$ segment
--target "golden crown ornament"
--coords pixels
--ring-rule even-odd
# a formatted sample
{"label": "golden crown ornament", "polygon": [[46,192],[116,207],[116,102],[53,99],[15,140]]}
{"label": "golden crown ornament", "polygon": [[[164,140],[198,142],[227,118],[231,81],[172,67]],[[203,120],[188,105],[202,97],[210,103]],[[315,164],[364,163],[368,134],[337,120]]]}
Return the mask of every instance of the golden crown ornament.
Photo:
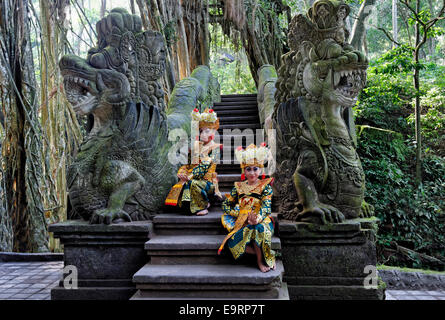
{"label": "golden crown ornament", "polygon": [[253,166],[263,168],[264,166],[264,162],[268,159],[269,149],[267,148],[265,143],[261,143],[260,147],[257,147],[253,144],[249,145],[245,150],[240,145],[235,151],[235,155],[237,159],[240,163],[241,169],[243,169],[249,166]]}
{"label": "golden crown ornament", "polygon": [[192,111],[191,116],[193,121],[198,121],[199,123],[199,129],[208,128],[217,130],[219,127],[219,120],[217,117],[217,113],[212,109],[210,109],[206,108],[201,114],[197,108],[196,108]]}

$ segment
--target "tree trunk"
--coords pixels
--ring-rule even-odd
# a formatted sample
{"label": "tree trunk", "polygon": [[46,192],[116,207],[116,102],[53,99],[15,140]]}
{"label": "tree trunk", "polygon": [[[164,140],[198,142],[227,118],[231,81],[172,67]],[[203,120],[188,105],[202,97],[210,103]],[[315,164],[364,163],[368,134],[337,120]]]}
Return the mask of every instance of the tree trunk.
{"label": "tree trunk", "polygon": [[[210,45],[209,23],[220,23],[225,34],[236,42],[237,35],[241,36],[238,44],[244,46],[247,54],[252,75],[257,82],[257,71],[263,64],[271,64],[279,68],[281,61],[281,56],[286,50],[286,44],[282,37],[282,29],[279,24],[277,15],[282,12],[290,13],[290,8],[283,5],[281,1],[271,1],[271,8],[266,9],[256,0],[236,0],[217,1],[210,3],[206,0],[172,0],[168,1],[156,0],[137,0],[145,28],[152,28],[161,32],[165,36],[169,53],[167,67],[168,83],[172,89],[174,83],[190,75],[193,69],[200,65],[209,65]],[[247,17],[244,12],[248,13],[250,21],[238,24],[237,17]],[[209,6],[224,14],[210,16]],[[227,8],[231,8],[230,14],[226,12]]]}
{"label": "tree trunk", "polygon": [[107,5],[107,0],[101,0],[100,15],[100,19],[102,19],[105,15],[105,13]]}
{"label": "tree trunk", "polygon": [[[7,204],[5,194],[5,189],[4,182],[5,182],[3,169],[4,165],[3,156],[0,159],[0,251],[10,252],[13,251],[13,238],[12,221],[6,206]],[[4,130],[6,124],[4,120],[4,115],[6,112],[6,105],[9,105],[10,101],[9,102],[8,94],[5,90],[8,86],[9,78],[7,72],[3,63],[0,63],[0,103],[1,107],[0,114],[2,119],[0,129],[0,141],[3,141],[5,133]],[[2,146],[0,142],[0,151]],[[6,153],[2,151],[0,154]]]}
{"label": "tree trunk", "polygon": [[[435,46],[436,46],[434,37],[430,37],[428,40],[428,60],[435,59],[434,54],[435,56]],[[428,0],[428,3],[431,14],[432,16],[434,13],[434,6],[432,0]]]}
{"label": "tree trunk", "polygon": [[[422,47],[428,40],[428,33],[438,21],[442,20],[445,13],[445,0],[442,0],[442,4],[441,8],[436,16],[427,21],[424,21],[421,15],[420,0],[415,0],[415,8],[412,8],[408,0],[400,0],[407,10],[412,13],[411,18],[414,22],[415,34],[415,43],[413,51],[414,68],[413,81],[416,94],[415,99],[415,128],[416,150],[415,184],[418,186],[422,183],[422,154],[421,119],[421,111],[420,97],[421,93],[420,88],[420,54]],[[434,15],[432,11],[430,16]]]}
{"label": "tree trunk", "polygon": [[191,72],[190,61],[189,51],[188,46],[187,35],[185,29],[183,14],[181,3],[177,3],[177,11],[182,12],[178,17],[177,24],[178,22],[178,28],[177,35],[179,43],[178,46],[178,51],[177,49],[178,54],[179,80],[189,76]]}
{"label": "tree trunk", "polygon": [[[67,216],[68,196],[66,182],[66,169],[71,156],[78,146],[82,138],[78,122],[70,104],[66,100],[63,90],[62,77],[59,72],[58,63],[62,55],[66,54],[67,49],[64,40],[68,31],[63,27],[66,20],[65,11],[69,5],[69,0],[59,1],[57,3],[40,0],[40,18],[42,29],[41,62],[41,121],[45,135],[44,151],[48,157],[47,161],[49,165],[45,174],[51,183],[50,187],[50,196],[45,203],[46,207],[55,209],[45,212],[50,223],[66,220]],[[50,250],[58,249],[59,245],[51,237]]]}
{"label": "tree trunk", "polygon": [[[418,21],[416,21],[415,26],[415,44],[414,57],[415,65],[413,78],[414,86],[416,94],[415,101],[415,126],[416,148],[416,170],[415,181],[417,186],[421,184],[422,180],[422,151],[421,128],[421,116],[420,93],[420,82],[419,75],[420,77],[419,63],[420,41],[420,26]],[[415,10],[418,15],[420,8],[420,0],[416,0],[416,6]]]}
{"label": "tree trunk", "polygon": [[136,14],[135,5],[134,0],[130,0],[130,6],[131,14],[134,14],[132,15]]}
{"label": "tree trunk", "polygon": [[392,20],[393,34],[393,38],[394,42],[392,42],[393,48],[396,47],[397,47],[398,37],[398,23],[397,18],[398,20],[397,7],[397,0],[392,0]]}
{"label": "tree trunk", "polygon": [[47,227],[43,208],[42,171],[42,146],[41,142],[42,134],[37,115],[38,100],[31,47],[28,17],[29,13],[28,0],[7,0],[2,3],[0,18],[2,45],[1,59],[6,69],[9,83],[6,89],[9,103],[5,106],[7,118],[5,129],[5,138],[3,147],[4,157],[4,167],[5,195],[8,214],[10,218],[13,232],[13,251],[20,252],[43,252],[48,250]]}
{"label": "tree trunk", "polygon": [[138,7],[142,15],[143,24],[146,29],[153,29],[162,33],[165,37],[168,50],[167,63],[167,69],[165,82],[167,87],[166,93],[172,90],[176,82],[190,75],[193,69],[200,65],[209,65],[208,5],[207,1],[199,0],[173,0],[168,2],[161,0],[137,0]]}
{"label": "tree trunk", "polygon": [[165,93],[165,98],[166,106],[168,103],[168,95],[173,89],[176,82],[176,78],[175,76],[176,72],[174,63],[172,63],[172,49],[168,46],[168,42],[165,33],[165,29],[163,19],[167,13],[161,14],[160,9],[158,8],[162,7],[163,2],[161,2],[159,6],[157,0],[150,1],[148,0],[137,0],[136,2],[139,8],[141,15],[142,23],[145,30],[155,30],[161,32],[164,36],[165,41],[166,39],[166,46],[168,50],[166,57],[166,71],[163,76],[162,80],[162,84],[164,88]]}
{"label": "tree trunk", "polygon": [[370,15],[375,4],[376,0],[364,0],[360,8],[355,22],[351,33],[349,43],[357,50],[364,50],[364,43],[366,40],[366,28],[365,24],[367,19]]}
{"label": "tree trunk", "polygon": [[182,1],[183,22],[188,44],[188,54],[190,61],[189,67],[190,71],[194,70],[198,65],[209,65],[209,45],[207,42],[209,38],[208,34],[208,28],[206,24],[208,13],[205,1],[199,0],[189,0],[187,1]]}
{"label": "tree trunk", "polygon": [[[81,48],[82,40],[81,42],[83,31],[84,33],[85,26],[83,23],[79,23],[79,29],[77,32],[77,36],[75,42],[74,40],[73,49],[77,49],[77,54],[79,57],[81,52]],[[84,4],[84,0],[81,0],[80,4],[83,8]],[[74,29],[73,27],[73,31],[74,33]],[[90,8],[88,9],[91,9],[91,5]],[[42,17],[42,12],[41,15]],[[47,4],[46,6],[48,6]]]}
{"label": "tree trunk", "polygon": [[234,21],[216,20],[221,24],[224,34],[234,40],[235,31],[238,31],[240,36],[239,42],[245,49],[249,63],[250,70],[255,83],[258,84],[258,76],[257,72],[260,67],[266,64],[272,64],[277,70],[280,67],[282,54],[288,50],[286,40],[280,37],[283,32],[277,17],[279,13],[285,12],[289,13],[290,8],[286,6],[280,1],[272,1],[269,9],[264,8],[259,2],[259,0],[249,0],[244,2],[244,7],[240,9],[246,11],[246,20],[241,30],[238,21]]}
{"label": "tree trunk", "polygon": [[[11,220],[5,206],[4,199],[5,194],[3,190],[3,186],[0,185],[0,200],[1,198],[0,205],[0,251],[9,252],[13,251],[13,234]],[[3,172],[1,180],[3,183]]]}

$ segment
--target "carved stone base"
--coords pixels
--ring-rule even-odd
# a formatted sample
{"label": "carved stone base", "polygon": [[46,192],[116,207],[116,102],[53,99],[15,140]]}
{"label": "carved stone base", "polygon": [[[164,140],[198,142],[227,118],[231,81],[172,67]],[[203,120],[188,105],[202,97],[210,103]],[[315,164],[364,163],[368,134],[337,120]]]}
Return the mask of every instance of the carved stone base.
{"label": "carved stone base", "polygon": [[136,291],[132,278],[137,271],[146,264],[148,259],[143,245],[150,239],[152,232],[152,223],[146,221],[142,222],[120,223],[109,225],[90,225],[88,222],[77,220],[50,225],[49,231],[54,232],[54,236],[60,239],[64,247],[64,266],[76,266],[78,274],[78,289],[65,289],[62,278],[58,287],[51,290],[51,300],[102,300],[128,300]]}
{"label": "carved stone base", "polygon": [[357,299],[365,299],[380,300],[384,299],[384,283],[377,279],[376,272],[373,280],[369,278],[371,271],[365,272],[365,266],[369,269],[375,268],[376,264],[375,232],[376,219],[355,219],[339,224],[317,225],[306,223],[281,220],[279,224],[282,247],[282,256],[285,272],[283,281],[287,282],[291,300],[302,299],[306,300]]}

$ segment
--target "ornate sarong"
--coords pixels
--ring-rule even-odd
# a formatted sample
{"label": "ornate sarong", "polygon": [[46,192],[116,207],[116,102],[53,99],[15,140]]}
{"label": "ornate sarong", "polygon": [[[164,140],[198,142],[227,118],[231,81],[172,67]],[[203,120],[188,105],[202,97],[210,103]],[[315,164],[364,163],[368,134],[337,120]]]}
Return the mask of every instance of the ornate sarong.
{"label": "ornate sarong", "polygon": [[199,163],[194,165],[192,164],[185,165],[180,167],[177,174],[184,174],[190,177],[191,179],[187,181],[180,181],[173,186],[168,195],[165,201],[166,205],[183,207],[185,201],[190,203],[190,211],[194,214],[207,208],[209,203],[209,195],[219,192],[217,186],[216,160],[218,159],[220,145],[215,143],[209,150],[209,154]]}
{"label": "ornate sarong", "polygon": [[[178,206],[182,195],[184,186],[187,183],[184,181],[180,181],[174,185],[167,196],[165,201],[165,205],[174,206]],[[178,173],[179,174],[185,174],[191,177],[194,166],[190,165],[184,165],[179,168]]]}
{"label": "ornate sarong", "polygon": [[[224,213],[221,218],[222,224],[229,232],[220,247],[218,251],[219,254],[227,242],[228,247],[235,259],[239,259],[245,253],[247,245],[252,244],[261,248],[265,261],[269,267],[273,267],[275,263],[275,253],[271,247],[271,242],[274,229],[273,221],[270,216],[271,212],[271,201],[273,193],[270,183],[273,179],[269,178],[261,181],[253,187],[249,186],[247,182],[237,182],[231,193],[223,203],[222,208]],[[259,223],[255,225],[248,224],[247,220],[248,214],[253,211],[257,214]]]}

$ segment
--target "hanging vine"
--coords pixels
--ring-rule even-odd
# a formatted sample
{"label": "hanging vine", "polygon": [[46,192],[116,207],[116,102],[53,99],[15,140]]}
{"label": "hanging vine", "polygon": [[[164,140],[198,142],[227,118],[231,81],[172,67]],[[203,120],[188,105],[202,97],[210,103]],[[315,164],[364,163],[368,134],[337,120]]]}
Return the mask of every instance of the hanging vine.
{"label": "hanging vine", "polygon": [[[267,64],[273,65],[278,69],[281,63],[281,56],[288,51],[287,39],[286,35],[288,31],[281,25],[287,25],[290,20],[290,8],[280,0],[228,0],[222,1],[214,0],[212,3],[213,10],[210,16],[210,21],[221,25],[224,33],[234,42],[235,46],[243,46],[247,55],[252,76],[256,83],[258,80],[257,71],[262,65]],[[285,23],[280,23],[280,17],[286,21]]]}
{"label": "hanging vine", "polygon": [[[252,75],[257,82],[257,71],[263,64],[271,64],[278,68],[281,63],[281,55],[288,51],[286,35],[286,30],[281,26],[290,21],[290,8],[283,4],[282,0],[136,0],[141,13],[146,13],[147,19],[143,19],[144,27],[162,32],[167,40],[167,45],[169,53],[170,71],[168,65],[167,72],[171,74],[168,82],[171,90],[175,82],[189,75],[193,69],[202,64],[209,65],[209,59],[211,40],[209,29],[209,24],[220,24],[224,33],[234,44],[236,48],[243,47],[247,54]],[[280,22],[280,18],[286,22]]]}
{"label": "hanging vine", "polygon": [[[0,228],[0,251],[4,251],[9,252],[13,250],[13,238],[12,221],[7,209],[7,202],[3,200],[7,199],[6,198],[5,189],[4,168],[5,168],[4,158],[2,155],[0,158]],[[1,104],[0,117],[0,151],[3,143],[5,135],[4,128],[5,126],[4,115],[6,112],[6,106],[9,102],[8,96],[4,89],[8,87],[7,74],[5,69],[0,63],[0,100]]]}
{"label": "hanging vine", "polygon": [[4,1],[0,16],[0,58],[5,70],[4,74],[6,78],[1,84],[2,93],[8,102],[4,107],[5,123],[5,135],[2,147],[2,153],[4,164],[3,176],[6,205],[6,212],[7,218],[3,221],[11,226],[13,251],[22,252],[42,252],[48,250],[48,239],[47,226],[44,214],[44,199],[43,190],[44,180],[42,164],[42,133],[37,114],[37,107],[39,102],[30,42],[29,21],[29,5],[27,0],[13,1]]}

